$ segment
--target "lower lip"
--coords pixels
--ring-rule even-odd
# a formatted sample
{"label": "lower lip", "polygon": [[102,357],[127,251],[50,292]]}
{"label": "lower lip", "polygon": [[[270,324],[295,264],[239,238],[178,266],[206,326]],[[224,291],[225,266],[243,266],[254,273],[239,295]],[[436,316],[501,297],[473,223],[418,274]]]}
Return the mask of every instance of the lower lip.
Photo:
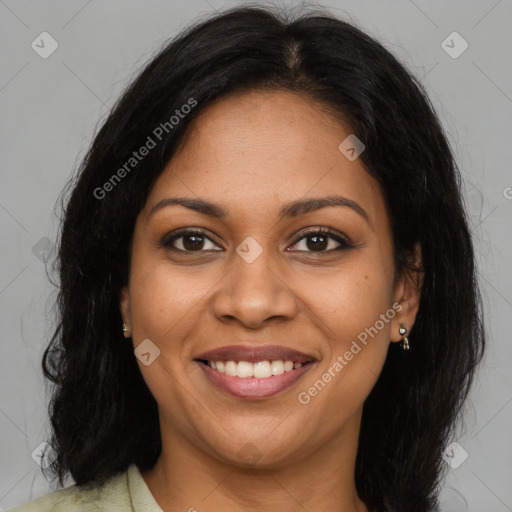
{"label": "lower lip", "polygon": [[235,376],[230,376],[213,369],[205,363],[197,361],[209,381],[224,391],[236,397],[248,399],[261,399],[273,396],[292,386],[313,366],[313,362],[309,362],[304,364],[299,368],[289,371],[277,376],[273,376],[266,378],[242,378]]}

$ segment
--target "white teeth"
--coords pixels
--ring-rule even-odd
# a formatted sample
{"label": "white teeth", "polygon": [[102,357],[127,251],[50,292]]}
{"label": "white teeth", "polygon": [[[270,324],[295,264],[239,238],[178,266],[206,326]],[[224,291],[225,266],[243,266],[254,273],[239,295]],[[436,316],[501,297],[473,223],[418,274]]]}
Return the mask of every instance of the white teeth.
{"label": "white teeth", "polygon": [[252,377],[253,375],[253,371],[254,365],[249,362],[241,361],[238,363],[236,375],[239,377],[243,378]]}
{"label": "white teeth", "polygon": [[262,361],[253,364],[253,376],[256,378],[267,378],[271,376],[272,374],[271,370],[270,363],[269,361]]}
{"label": "white teeth", "polygon": [[271,362],[271,371],[274,376],[283,374],[284,372],[284,365],[283,361],[280,360],[276,360]]}
{"label": "white teeth", "polygon": [[233,376],[233,377],[237,375],[237,370],[238,364],[233,361],[227,361],[225,367],[225,374],[229,376]]}
{"label": "white teeth", "polygon": [[278,376],[290,371],[300,368],[304,364],[287,360],[277,360],[269,361],[267,360],[254,363],[243,361],[238,362],[232,360],[228,361],[208,361],[208,365],[213,369],[232,377],[237,376],[241,378],[267,378],[273,376]]}

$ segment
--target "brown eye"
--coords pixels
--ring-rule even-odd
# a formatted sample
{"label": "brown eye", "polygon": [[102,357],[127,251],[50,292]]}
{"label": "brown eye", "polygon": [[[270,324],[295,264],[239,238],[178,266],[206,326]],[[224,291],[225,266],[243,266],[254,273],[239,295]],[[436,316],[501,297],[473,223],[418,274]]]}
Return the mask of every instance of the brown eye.
{"label": "brown eye", "polygon": [[173,250],[185,252],[201,252],[209,250],[218,250],[213,242],[203,231],[197,230],[186,230],[175,233],[171,236],[166,238],[162,241],[162,245]]}
{"label": "brown eye", "polygon": [[[298,246],[297,250],[300,252],[305,252],[328,253],[345,249],[353,248],[353,245],[333,231],[324,229],[319,229],[317,230],[303,233],[302,236],[293,243],[292,247]],[[302,239],[307,242],[301,244]]]}
{"label": "brown eye", "polygon": [[182,241],[181,243],[185,250],[191,250],[193,251],[202,249],[205,243],[205,238],[200,235],[193,234],[191,235],[184,235],[181,237]]}

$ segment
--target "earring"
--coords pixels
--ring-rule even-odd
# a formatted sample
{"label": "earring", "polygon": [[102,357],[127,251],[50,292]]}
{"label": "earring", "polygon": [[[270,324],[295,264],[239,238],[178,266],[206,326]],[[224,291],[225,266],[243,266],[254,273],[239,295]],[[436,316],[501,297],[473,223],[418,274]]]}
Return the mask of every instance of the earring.
{"label": "earring", "polygon": [[122,326],[122,330],[125,337],[129,337],[129,334],[127,334],[128,328],[126,325],[127,324],[123,322]]}
{"label": "earring", "polygon": [[408,339],[405,335],[406,335],[408,331],[405,325],[406,324],[401,323],[399,328],[399,332],[403,337],[403,344],[402,346],[403,350],[409,350],[410,348],[409,344]]}

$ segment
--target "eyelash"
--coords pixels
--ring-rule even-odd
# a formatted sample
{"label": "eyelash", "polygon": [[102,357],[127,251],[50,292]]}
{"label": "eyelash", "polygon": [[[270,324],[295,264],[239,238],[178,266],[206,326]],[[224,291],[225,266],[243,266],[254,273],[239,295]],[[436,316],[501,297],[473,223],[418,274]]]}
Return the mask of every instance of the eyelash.
{"label": "eyelash", "polygon": [[[341,245],[337,248],[324,251],[296,251],[299,252],[308,252],[314,254],[330,254],[338,251],[356,248],[356,245],[352,244],[332,230],[327,228],[318,228],[303,233],[290,245],[294,246],[298,244],[302,239],[317,235],[327,236]],[[190,229],[181,230],[169,236],[164,237],[161,243],[165,247],[176,252],[187,253],[195,253],[208,252],[204,250],[192,251],[188,251],[174,247],[173,244],[175,241],[188,235],[199,235],[216,244],[211,238],[207,236],[205,232],[199,229]]]}

